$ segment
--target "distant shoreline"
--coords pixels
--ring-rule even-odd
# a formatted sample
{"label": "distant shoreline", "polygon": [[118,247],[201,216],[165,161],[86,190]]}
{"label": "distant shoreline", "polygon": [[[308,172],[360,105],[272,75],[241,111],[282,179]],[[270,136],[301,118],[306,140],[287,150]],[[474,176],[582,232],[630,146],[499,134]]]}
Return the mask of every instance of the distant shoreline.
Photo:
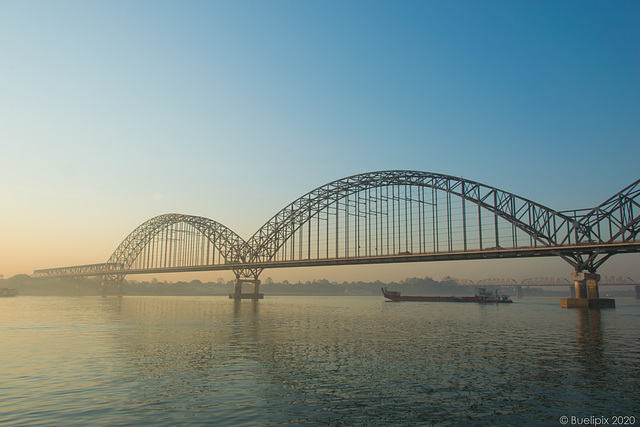
{"label": "distant shoreline", "polygon": [[[381,287],[386,287],[391,290],[397,290],[407,295],[471,296],[474,292],[474,286],[458,284],[454,279],[438,281],[425,276],[425,278],[408,278],[402,281],[386,283],[380,281],[370,282],[330,282],[325,279],[310,281],[304,283],[272,282],[269,278],[261,284],[260,291],[268,296],[381,296]],[[35,278],[25,275],[19,275],[6,279],[0,279],[0,287],[16,288],[19,295],[48,296],[95,296],[103,294],[101,278],[70,279],[48,278]],[[226,296],[233,291],[233,282],[203,282],[196,280],[189,282],[161,282],[154,279],[148,282],[123,281],[123,295],[136,296]],[[569,285],[552,287],[522,287],[523,297],[545,296],[560,297],[568,295]],[[634,290],[631,286],[621,289],[610,288],[601,290],[601,294],[614,297],[634,296]],[[515,286],[488,286],[489,289],[499,289],[501,293],[516,297]],[[110,282],[109,294],[116,294],[115,283]]]}

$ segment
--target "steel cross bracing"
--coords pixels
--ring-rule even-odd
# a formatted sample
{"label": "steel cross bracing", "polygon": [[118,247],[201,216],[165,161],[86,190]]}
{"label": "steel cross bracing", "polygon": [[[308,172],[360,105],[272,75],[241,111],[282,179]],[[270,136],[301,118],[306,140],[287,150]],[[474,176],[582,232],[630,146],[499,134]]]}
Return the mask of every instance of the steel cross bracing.
{"label": "steel cross bracing", "polygon": [[597,207],[589,210],[559,212],[513,194],[463,178],[418,171],[383,171],[356,175],[328,183],[300,197],[274,215],[247,242],[222,224],[206,218],[179,214],[168,214],[152,218],[135,229],[118,247],[106,263],[35,271],[38,276],[64,275],[68,276],[99,275],[121,278],[126,274],[213,270],[233,270],[237,277],[258,277],[263,268],[321,265],[544,256],[561,256],[578,271],[594,271],[614,253],[640,251],[640,243],[636,239],[640,227],[639,180]]}

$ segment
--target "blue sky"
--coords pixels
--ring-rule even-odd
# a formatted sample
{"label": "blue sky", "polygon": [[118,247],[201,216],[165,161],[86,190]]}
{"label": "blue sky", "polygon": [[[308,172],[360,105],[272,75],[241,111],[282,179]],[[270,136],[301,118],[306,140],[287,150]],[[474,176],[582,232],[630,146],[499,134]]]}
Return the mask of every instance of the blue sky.
{"label": "blue sky", "polygon": [[[203,216],[222,222],[247,238],[284,205],[301,195],[332,180],[373,170],[412,169],[461,176],[509,191],[559,210],[594,206],[639,177],[640,93],[640,2],[540,1],[346,1],[4,1],[0,6],[0,200],[0,274],[29,273],[35,268],[104,261],[131,230],[152,216],[173,211]],[[410,266],[415,275],[454,275],[470,277],[480,265],[446,264]],[[568,264],[552,260],[543,265],[532,262],[521,268],[569,274]],[[626,259],[604,265],[640,279],[640,272]],[[319,269],[296,272],[301,279],[326,276]],[[376,272],[402,279],[409,267]],[[355,270],[339,270],[336,277],[359,275]],[[273,273],[274,278],[288,278],[285,270]]]}

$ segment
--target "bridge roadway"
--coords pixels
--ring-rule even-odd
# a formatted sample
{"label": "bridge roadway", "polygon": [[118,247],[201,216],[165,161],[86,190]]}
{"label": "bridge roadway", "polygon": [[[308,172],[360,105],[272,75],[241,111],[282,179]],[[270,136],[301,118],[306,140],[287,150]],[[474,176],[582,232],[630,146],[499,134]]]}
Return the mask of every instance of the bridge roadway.
{"label": "bridge roadway", "polygon": [[382,171],[356,175],[328,183],[300,197],[277,213],[248,240],[243,239],[229,228],[211,219],[183,214],[165,214],[150,219],[131,232],[116,249],[106,263],[36,270],[34,277],[68,277],[101,276],[113,280],[122,280],[126,275],[219,270],[232,270],[236,277],[236,296],[240,297],[242,282],[252,282],[256,294],[263,269],[322,266],[559,256],[573,267],[577,295],[587,297],[587,283],[597,299],[598,268],[614,254],[640,252],[640,179],[594,208],[568,211],[557,211],[516,195],[476,182],[452,176],[416,171]]}
{"label": "bridge roadway", "polygon": [[582,252],[631,253],[640,252],[640,241],[629,243],[620,243],[605,245],[593,245],[585,244],[577,246],[555,247],[528,247],[505,249],[489,249],[470,251],[459,251],[416,254],[402,254],[378,256],[368,256],[341,258],[310,259],[279,261],[247,262],[248,263],[236,262],[208,265],[128,269],[119,268],[117,264],[105,263],[36,270],[33,277],[79,277],[102,276],[112,274],[126,275],[213,271],[226,271],[305,267],[397,263],[499,259],[560,256],[564,254],[571,254],[578,250]]}

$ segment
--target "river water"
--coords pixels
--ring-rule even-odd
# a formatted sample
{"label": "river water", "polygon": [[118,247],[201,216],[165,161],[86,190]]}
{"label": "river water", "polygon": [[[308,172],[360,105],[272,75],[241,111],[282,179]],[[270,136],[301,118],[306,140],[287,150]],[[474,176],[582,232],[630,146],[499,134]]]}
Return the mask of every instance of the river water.
{"label": "river water", "polygon": [[234,302],[222,297],[21,297],[0,299],[0,425],[79,425],[212,425],[223,426],[292,424],[327,425],[560,425],[561,416],[574,417],[575,423],[585,418],[623,416],[640,425],[640,302],[629,298],[617,298],[617,309],[589,310],[561,309],[557,298],[527,298],[503,305],[385,302],[382,297],[267,297],[261,301]]}

